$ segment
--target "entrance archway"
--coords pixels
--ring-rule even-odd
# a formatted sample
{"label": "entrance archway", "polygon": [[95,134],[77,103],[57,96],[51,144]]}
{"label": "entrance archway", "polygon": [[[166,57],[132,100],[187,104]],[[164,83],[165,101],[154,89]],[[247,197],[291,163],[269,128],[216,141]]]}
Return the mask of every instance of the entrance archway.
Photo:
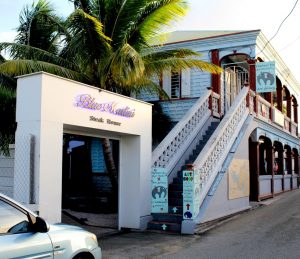
{"label": "entrance archway", "polygon": [[[150,219],[151,201],[151,120],[152,108],[150,104],[106,91],[100,91],[96,88],[41,72],[18,78],[17,103],[17,119],[15,167],[15,180],[14,185],[15,197],[18,201],[30,205],[29,194],[32,187],[36,196],[34,203],[39,214],[50,222],[61,222],[62,172],[62,158],[63,134],[67,132],[76,133],[83,135],[119,139],[119,212],[119,218],[118,227],[142,229]],[[28,162],[28,156],[24,156],[20,147],[29,144],[24,142],[24,137],[29,135],[35,136],[35,152],[33,156],[33,163]],[[24,184],[24,179],[28,179],[31,172],[34,172],[34,185]]]}

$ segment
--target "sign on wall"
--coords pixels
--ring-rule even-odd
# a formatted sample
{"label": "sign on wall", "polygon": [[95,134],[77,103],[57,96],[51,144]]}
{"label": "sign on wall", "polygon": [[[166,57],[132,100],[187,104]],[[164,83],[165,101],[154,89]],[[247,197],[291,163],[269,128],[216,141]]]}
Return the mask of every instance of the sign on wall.
{"label": "sign on wall", "polygon": [[230,200],[233,199],[245,197],[249,196],[249,161],[247,160],[238,159],[234,159],[231,164],[228,171],[229,197]]}
{"label": "sign on wall", "polygon": [[271,62],[262,62],[256,63],[256,92],[260,93],[267,92],[275,92],[276,90],[276,81],[275,66],[275,62],[273,61]]}
{"label": "sign on wall", "polygon": [[167,172],[165,168],[153,168],[152,171],[152,207],[151,212],[154,213],[167,213],[168,211],[168,179]]}
{"label": "sign on wall", "polygon": [[194,171],[183,171],[183,219],[193,219],[198,215],[200,207],[200,173],[199,169]]}

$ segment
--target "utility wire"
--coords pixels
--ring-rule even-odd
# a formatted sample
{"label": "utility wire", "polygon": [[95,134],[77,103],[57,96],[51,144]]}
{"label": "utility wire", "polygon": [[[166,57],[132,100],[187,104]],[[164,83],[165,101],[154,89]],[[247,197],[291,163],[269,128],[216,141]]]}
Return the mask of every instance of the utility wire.
{"label": "utility wire", "polygon": [[266,47],[270,42],[273,38],[274,39],[279,32],[279,31],[281,28],[283,24],[292,13],[297,5],[298,4],[298,0],[296,0],[296,1],[293,7],[289,13],[283,20],[280,24],[276,32],[267,42],[262,49],[256,56],[257,56],[263,52]]}

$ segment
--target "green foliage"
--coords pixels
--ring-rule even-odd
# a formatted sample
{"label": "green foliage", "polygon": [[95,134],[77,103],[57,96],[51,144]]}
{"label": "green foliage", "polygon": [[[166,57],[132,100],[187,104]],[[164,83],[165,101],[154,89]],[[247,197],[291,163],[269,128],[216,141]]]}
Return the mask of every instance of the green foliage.
{"label": "green foliage", "polygon": [[[0,98],[8,97],[7,101],[3,102],[1,108],[7,114],[5,124],[11,124],[8,128],[13,132],[15,128],[14,123],[7,118],[14,118],[14,99],[16,84],[15,76],[41,71],[47,72],[127,95],[144,90],[154,91],[165,98],[165,93],[153,78],[157,77],[166,69],[179,70],[189,68],[196,68],[213,73],[218,73],[222,70],[215,65],[199,60],[200,55],[196,52],[186,49],[164,50],[159,46],[152,45],[154,39],[161,38],[166,28],[185,15],[188,6],[185,0],[70,0],[74,5],[74,11],[65,21],[55,14],[55,10],[47,0],[39,0],[30,6],[26,6],[20,15],[20,25],[18,29],[18,34],[14,43],[0,43],[0,51],[5,51],[10,54],[11,59],[7,60],[0,55],[0,86],[3,93]],[[5,131],[1,126],[0,133]]]}
{"label": "green foliage", "polygon": [[[18,33],[16,39],[17,43],[31,46],[39,48],[48,51],[52,53],[58,53],[59,49],[59,43],[60,39],[59,36],[65,31],[62,19],[55,14],[55,10],[50,4],[50,3],[44,0],[40,0],[30,6],[28,4],[22,11],[19,18],[20,25],[17,29]],[[14,56],[20,58],[22,55],[22,51],[14,54]]]}

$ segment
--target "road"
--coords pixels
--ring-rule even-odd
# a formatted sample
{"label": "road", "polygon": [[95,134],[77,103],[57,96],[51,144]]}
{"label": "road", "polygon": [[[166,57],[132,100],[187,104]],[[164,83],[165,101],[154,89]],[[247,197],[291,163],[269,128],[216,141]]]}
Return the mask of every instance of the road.
{"label": "road", "polygon": [[300,190],[296,190],[279,196],[266,202],[267,205],[240,215],[229,221],[201,235],[190,236],[170,235],[163,235],[152,233],[130,233],[107,238],[99,242],[103,250],[103,258],[184,258],[223,259],[232,258],[271,259],[300,258]]}

